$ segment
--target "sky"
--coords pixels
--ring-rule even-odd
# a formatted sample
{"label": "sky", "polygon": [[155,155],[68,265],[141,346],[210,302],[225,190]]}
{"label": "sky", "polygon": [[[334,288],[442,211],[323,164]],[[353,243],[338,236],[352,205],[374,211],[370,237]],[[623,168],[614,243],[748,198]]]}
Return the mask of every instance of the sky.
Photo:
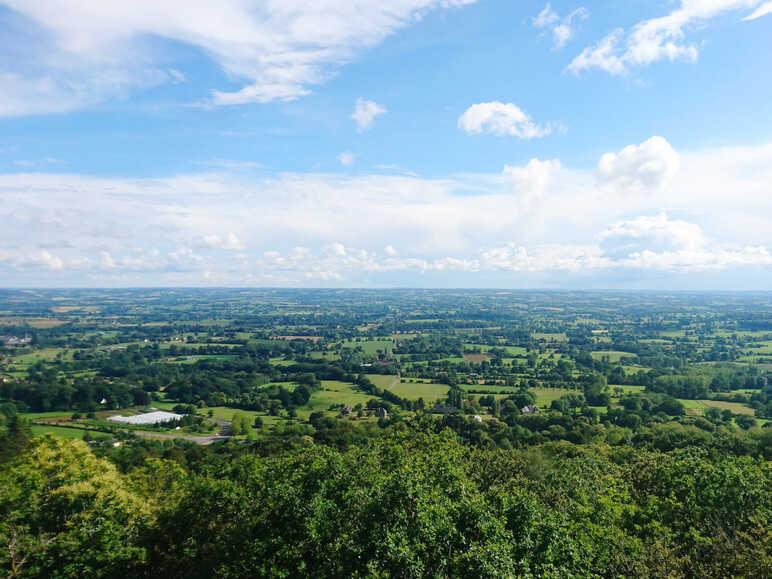
{"label": "sky", "polygon": [[145,0],[0,0],[0,287],[254,286],[259,287],[456,287],[696,290],[768,290],[772,283],[772,0],[627,0],[623,1],[407,0]]}

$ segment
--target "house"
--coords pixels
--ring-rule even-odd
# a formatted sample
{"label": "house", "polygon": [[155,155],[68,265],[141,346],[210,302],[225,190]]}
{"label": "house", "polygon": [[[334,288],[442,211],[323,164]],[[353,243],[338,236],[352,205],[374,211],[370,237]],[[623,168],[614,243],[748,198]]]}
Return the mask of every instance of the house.
{"label": "house", "polygon": [[530,414],[538,414],[539,412],[539,408],[535,405],[531,404],[531,405],[524,406],[520,411],[523,415]]}
{"label": "house", "polygon": [[378,418],[386,418],[388,417],[388,413],[386,409],[382,407],[379,407],[375,409],[375,417]]}
{"label": "house", "polygon": [[351,406],[346,406],[341,410],[341,414],[345,416],[349,416],[351,414],[353,410]]}
{"label": "house", "polygon": [[451,414],[459,412],[458,408],[450,406],[444,406],[438,403],[432,408],[432,413],[439,414]]}
{"label": "house", "polygon": [[474,415],[473,418],[474,421],[480,423],[484,422],[483,421],[482,417],[478,415]]}

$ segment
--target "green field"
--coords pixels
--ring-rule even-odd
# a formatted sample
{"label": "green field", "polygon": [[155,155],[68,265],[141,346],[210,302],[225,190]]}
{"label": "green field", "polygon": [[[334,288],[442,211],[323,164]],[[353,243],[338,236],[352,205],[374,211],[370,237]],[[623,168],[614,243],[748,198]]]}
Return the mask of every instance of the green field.
{"label": "green field", "polygon": [[390,339],[368,340],[360,340],[362,341],[350,340],[343,342],[342,347],[354,349],[361,347],[363,354],[370,356],[376,356],[380,351],[389,355],[392,353],[393,347],[393,343]]}
{"label": "green field", "polygon": [[519,346],[503,345],[499,345],[493,346],[485,344],[477,344],[469,342],[462,345],[466,349],[478,349],[482,352],[486,352],[494,348],[499,349],[504,349],[509,357],[514,357],[526,355],[527,349]]}
{"label": "green field", "polygon": [[596,360],[600,360],[604,358],[607,358],[609,362],[614,363],[619,362],[621,358],[626,357],[636,357],[636,355],[628,352],[608,350],[608,351],[603,350],[601,351],[595,351],[591,352],[591,356]]}
{"label": "green field", "polygon": [[427,405],[432,404],[436,401],[446,396],[449,389],[448,385],[431,383],[409,383],[401,382],[393,387],[391,391],[398,396],[411,400],[417,400],[422,397]]}
{"label": "green field", "polygon": [[84,434],[88,432],[93,435],[97,436],[103,433],[81,429],[42,425],[31,425],[31,429],[33,436],[41,436],[45,434],[51,434],[58,437],[73,439],[82,439]]}
{"label": "green field", "polygon": [[569,394],[581,394],[581,390],[575,390],[555,388],[533,388],[528,390],[536,396],[536,405],[540,407],[549,407],[553,401]]}
{"label": "green field", "polygon": [[554,341],[559,342],[564,342],[569,341],[565,333],[543,333],[535,332],[530,335],[536,340]]}
{"label": "green field", "polygon": [[365,377],[369,379],[374,384],[379,388],[383,389],[387,389],[395,380],[398,377],[394,375],[372,374],[366,374]]}
{"label": "green field", "polygon": [[306,407],[297,410],[298,415],[306,420],[312,411],[327,411],[330,406],[336,404],[340,404],[354,406],[361,403],[363,406],[374,397],[359,390],[353,385],[345,382],[324,380],[322,383],[322,390],[313,392]]}
{"label": "green field", "polygon": [[76,411],[71,410],[67,411],[58,411],[35,413],[25,413],[21,416],[31,421],[53,418],[60,418],[65,417],[69,418]]}
{"label": "green field", "polygon": [[740,403],[708,400],[696,400],[678,399],[687,410],[687,414],[694,415],[703,415],[707,409],[712,407],[724,410],[729,410],[734,414],[744,414],[754,416],[756,411]]}

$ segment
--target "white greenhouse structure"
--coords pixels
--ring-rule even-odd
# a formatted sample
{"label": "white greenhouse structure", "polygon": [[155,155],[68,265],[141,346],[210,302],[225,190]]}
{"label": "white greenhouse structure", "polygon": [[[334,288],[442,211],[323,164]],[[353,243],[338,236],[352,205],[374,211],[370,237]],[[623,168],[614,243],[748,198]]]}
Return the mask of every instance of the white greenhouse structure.
{"label": "white greenhouse structure", "polygon": [[184,415],[162,411],[156,411],[142,414],[126,416],[116,415],[107,418],[108,421],[130,424],[137,425],[158,424],[182,419]]}

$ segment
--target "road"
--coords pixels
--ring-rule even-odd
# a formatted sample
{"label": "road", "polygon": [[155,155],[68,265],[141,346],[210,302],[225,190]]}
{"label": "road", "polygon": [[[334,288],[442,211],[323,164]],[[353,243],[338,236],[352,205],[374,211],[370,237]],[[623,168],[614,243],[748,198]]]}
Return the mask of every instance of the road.
{"label": "road", "polygon": [[214,423],[221,427],[221,430],[216,434],[205,436],[179,435],[171,434],[157,433],[145,431],[132,431],[135,435],[149,438],[162,439],[181,439],[191,441],[201,445],[209,445],[216,441],[231,439],[230,422],[223,420],[212,418],[205,418],[206,421]]}

